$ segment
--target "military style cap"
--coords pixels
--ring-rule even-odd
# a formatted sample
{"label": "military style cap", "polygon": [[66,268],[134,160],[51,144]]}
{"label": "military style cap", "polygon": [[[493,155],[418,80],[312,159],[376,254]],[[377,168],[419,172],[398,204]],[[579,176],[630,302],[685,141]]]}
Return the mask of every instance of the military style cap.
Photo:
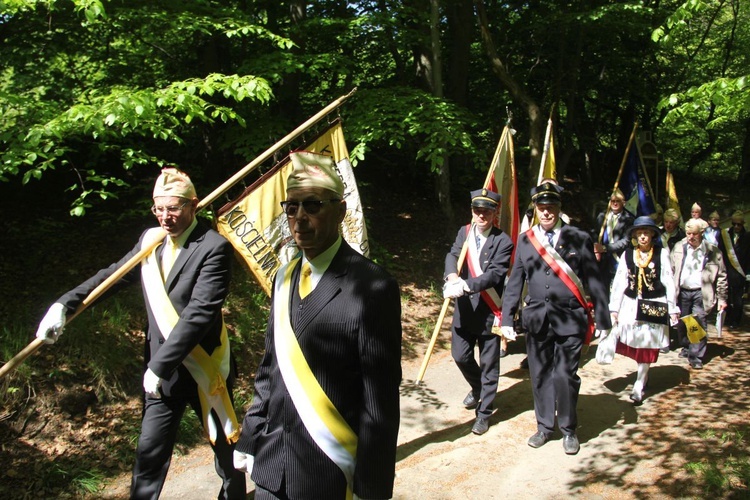
{"label": "military style cap", "polygon": [[343,182],[335,169],[332,157],[325,155],[304,151],[300,151],[289,154],[294,168],[287,178],[287,190],[294,189],[300,189],[316,187],[325,189],[334,193],[340,198],[343,198],[344,192],[344,186]]}
{"label": "military style cap", "polygon": [[173,167],[169,167],[162,170],[155,184],[153,192],[153,197],[179,197],[189,199],[197,198],[195,187],[187,174]]}
{"label": "military style cap", "polygon": [[535,187],[530,190],[531,198],[532,202],[536,204],[552,204],[561,205],[561,198],[560,194],[564,189],[560,186],[551,182],[543,182],[543,183]]}
{"label": "military style cap", "polygon": [[499,194],[485,188],[485,189],[476,190],[471,192],[471,207],[486,208],[495,209],[498,205],[501,199]]}

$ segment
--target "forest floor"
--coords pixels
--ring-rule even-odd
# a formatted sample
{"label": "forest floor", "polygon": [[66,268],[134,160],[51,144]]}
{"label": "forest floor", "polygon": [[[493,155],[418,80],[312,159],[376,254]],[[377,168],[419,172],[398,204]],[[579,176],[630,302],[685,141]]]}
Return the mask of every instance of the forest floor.
{"label": "forest floor", "polygon": [[[642,406],[634,407],[627,398],[634,377],[632,361],[618,357],[612,365],[600,366],[594,360],[594,347],[585,355],[580,374],[583,381],[579,409],[581,452],[572,458],[563,453],[559,435],[538,451],[528,447],[525,440],[536,430],[528,371],[518,368],[525,351],[522,337],[509,347],[509,355],[501,360],[501,379],[489,432],[479,437],[470,432],[474,414],[460,404],[468,389],[450,358],[449,314],[445,321],[422,385],[414,383],[443,301],[439,290],[444,257],[458,229],[440,222],[434,202],[415,193],[382,192],[369,196],[365,187],[363,196],[374,253],[398,279],[402,290],[403,357],[402,414],[394,498],[427,498],[626,498],[726,496],[748,498],[748,447],[744,440],[750,425],[748,397],[750,349],[748,324],[719,338],[711,337],[704,371],[693,371],[675,351],[661,356],[650,372],[650,393]],[[126,375],[124,387],[102,389],[74,364],[59,366],[60,349],[81,350],[85,331],[70,331],[56,346],[45,346],[19,369],[20,379],[0,380],[2,392],[23,391],[21,404],[0,406],[0,495],[4,498],[127,498],[133,448],[140,421],[140,378]],[[43,226],[50,238],[31,244],[25,226],[29,211],[16,218],[3,206],[0,270],[4,281],[0,296],[0,318],[22,317],[30,338],[49,301],[128,250],[144,227],[142,223],[112,231],[107,216],[70,221],[63,215],[40,214],[31,218],[36,227]],[[218,487],[209,448],[198,439],[177,448],[162,498],[188,500],[215,497]],[[564,209],[583,228],[601,194],[578,191],[564,199]],[[246,359],[238,359],[241,374],[237,385],[246,400],[251,396],[253,371],[263,345],[248,346]],[[131,344],[131,367],[137,371],[143,333],[134,327],[127,331],[123,342]],[[700,195],[729,207],[730,186]],[[81,356],[104,356],[104,345]],[[461,208],[458,223],[466,223],[469,211]],[[139,303],[139,290],[134,290],[130,299]],[[92,316],[93,328],[101,316]]]}

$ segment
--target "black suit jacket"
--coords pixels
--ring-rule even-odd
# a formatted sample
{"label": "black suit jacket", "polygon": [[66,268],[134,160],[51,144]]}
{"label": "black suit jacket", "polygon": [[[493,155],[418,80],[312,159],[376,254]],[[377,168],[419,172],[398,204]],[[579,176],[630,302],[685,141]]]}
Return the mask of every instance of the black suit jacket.
{"label": "black suit jacket", "polygon": [[[547,318],[552,329],[557,335],[565,336],[585,334],[588,323],[588,318],[582,306],[570,290],[545,262],[533,246],[525,232],[519,236],[513,266],[503,299],[503,326],[513,326],[513,318],[519,306],[524,283],[528,283],[528,293],[524,299],[527,304],[522,313],[523,326],[531,333],[542,332]],[[593,251],[593,243],[589,235],[575,227],[563,223],[555,249],[577,275],[587,289],[595,309],[595,321],[599,329],[612,328],[608,309],[606,284],[599,276],[598,267]]]}
{"label": "black suit jacket", "polygon": [[[182,362],[196,345],[200,344],[209,355],[219,345],[222,325],[221,309],[228,293],[231,273],[232,247],[221,235],[199,223],[190,235],[173,266],[165,285],[172,303],[180,318],[167,341],[160,331],[147,301],[146,306],[148,316],[147,343],[145,362],[152,371],[164,380],[160,388],[166,397],[187,390],[196,391],[196,383]],[[75,310],[89,293],[110,276],[140,250],[145,231],[136,246],[118,262],[100,271],[95,275],[57,300],[71,311]],[[102,298],[107,297],[123,287],[141,281],[141,269],[140,264],[115,283]],[[163,245],[156,250],[159,261]]]}
{"label": "black suit jacket", "polygon": [[[358,437],[354,491],[360,498],[391,498],[394,480],[396,446],[399,424],[399,398],[401,341],[400,294],[396,281],[382,268],[353,250],[345,241],[341,246],[313,292],[303,301],[299,301],[297,287],[299,269],[295,270],[290,310],[291,319],[300,347],[318,383]],[[255,456],[251,478],[255,483],[270,491],[278,491],[284,481],[289,498],[344,498],[346,484],[344,475],[313,441],[300,418],[284,383],[276,357],[272,306],[265,342],[266,351],[256,374],[254,399],[244,419],[242,434],[236,449]]]}
{"label": "black suit jacket", "polygon": [[[736,244],[733,244],[734,251],[741,267],[745,274],[750,274],[750,232],[743,229],[740,233]],[[733,287],[740,287],[744,286],[745,276],[742,276],[732,265],[728,258],[728,253],[723,239],[720,234],[719,239],[719,248],[723,255],[728,277]],[[731,227],[727,232],[732,242],[736,231]]]}
{"label": "black suit jacket", "polygon": [[[606,233],[606,242],[605,246],[610,257],[616,262],[619,256],[628,246],[629,241],[628,232],[629,228],[634,224],[634,216],[627,210],[623,209],[619,216],[611,235]],[[602,212],[597,216],[595,230],[597,234],[591,234],[593,238],[598,241],[599,233],[604,222],[605,212]]]}
{"label": "black suit jacket", "polygon": [[[474,330],[478,333],[490,334],[494,319],[494,313],[482,298],[479,292],[492,288],[502,297],[505,278],[510,264],[510,260],[513,249],[513,244],[509,236],[496,227],[492,228],[481,250],[479,257],[480,265],[483,272],[480,276],[473,278],[469,276],[468,265],[465,261],[460,274],[457,269],[457,262],[467,236],[466,225],[458,230],[456,239],[445,259],[445,276],[454,273],[459,274],[466,282],[471,294],[457,298],[453,318],[453,326]],[[470,240],[469,244],[476,244]]]}

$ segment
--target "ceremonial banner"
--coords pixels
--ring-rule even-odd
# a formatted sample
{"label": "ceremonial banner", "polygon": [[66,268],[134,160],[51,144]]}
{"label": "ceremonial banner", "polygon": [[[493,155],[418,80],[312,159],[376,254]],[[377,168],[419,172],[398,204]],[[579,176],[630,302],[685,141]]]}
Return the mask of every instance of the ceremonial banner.
{"label": "ceremonial banner", "polygon": [[619,186],[626,199],[625,208],[633,214],[637,216],[647,216],[656,212],[654,198],[650,183],[647,177],[639,148],[636,141],[632,142],[620,180]]}
{"label": "ceremonial banner", "polygon": [[667,201],[664,210],[671,209],[675,209],[680,217],[680,221],[682,218],[678,200],[674,181],[674,177],[669,168],[667,168],[665,189],[667,196]]}
{"label": "ceremonial banner", "polygon": [[542,158],[538,175],[537,185],[541,185],[542,179],[548,178],[557,180],[557,175],[554,145],[554,140],[552,128],[552,120],[550,117],[545,136],[545,140]]}
{"label": "ceremonial banner", "polygon": [[[280,204],[286,197],[286,180],[293,167],[291,160],[288,156],[244,191],[239,198],[227,204],[219,210],[217,222],[218,230],[234,247],[264,290],[270,295],[274,276],[281,266],[291,260],[298,252]],[[338,173],[345,185],[344,198],[347,203],[347,212],[342,227],[342,236],[353,248],[366,256],[370,253],[361,202],[340,122],[336,122],[313,141],[305,146],[303,150],[332,156]]]}
{"label": "ceremonial banner", "polygon": [[516,170],[514,160],[514,150],[512,138],[513,130],[506,126],[503,131],[490,167],[490,173],[487,188],[501,195],[500,210],[500,217],[496,224],[502,230],[509,235],[515,247],[518,238],[520,225],[518,202],[518,192]]}

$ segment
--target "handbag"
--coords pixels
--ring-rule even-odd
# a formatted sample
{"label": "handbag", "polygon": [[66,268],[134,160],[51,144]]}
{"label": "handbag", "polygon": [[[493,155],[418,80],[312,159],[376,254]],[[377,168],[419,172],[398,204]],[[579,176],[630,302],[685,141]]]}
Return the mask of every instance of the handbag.
{"label": "handbag", "polygon": [[599,340],[596,352],[596,359],[597,363],[604,365],[613,363],[617,343],[619,336],[619,326],[615,325],[607,336]]}
{"label": "handbag", "polygon": [[666,303],[657,301],[639,298],[637,301],[636,320],[638,321],[664,325],[669,325],[669,320],[668,307]]}

